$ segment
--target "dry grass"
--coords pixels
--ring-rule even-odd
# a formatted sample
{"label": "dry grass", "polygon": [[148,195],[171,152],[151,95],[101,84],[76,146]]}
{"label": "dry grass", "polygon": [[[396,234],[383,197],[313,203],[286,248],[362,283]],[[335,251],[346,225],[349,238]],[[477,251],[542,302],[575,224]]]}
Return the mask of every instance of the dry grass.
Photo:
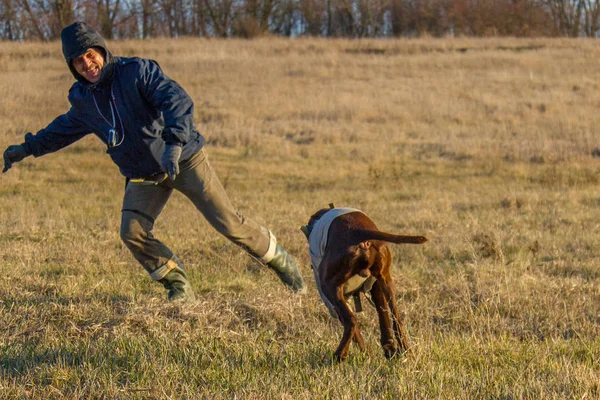
{"label": "dry grass", "polygon": [[[595,41],[490,39],[345,41],[264,39],[255,41],[185,40],[111,43],[114,54],[153,58],[195,98],[197,124],[208,139],[211,159],[238,209],[271,228],[300,262],[310,290],[306,297],[291,295],[266,271],[216,234],[184,198],[175,194],[154,229],[186,262],[199,300],[186,308],[164,303],[165,292],[148,278],[119,241],[118,229],[123,180],[93,136],[59,153],[24,161],[0,178],[0,255],[3,273],[0,286],[0,398],[241,398],[248,399],[465,398],[539,399],[600,398],[600,224],[599,66],[600,50]],[[383,359],[374,310],[368,309],[359,318],[369,349],[364,355],[352,346],[347,364],[333,365],[328,361],[340,338],[340,325],[329,317],[314,288],[305,241],[299,228],[314,210],[332,203],[364,209],[383,230],[426,235],[431,239],[424,247],[394,246],[396,289],[414,348],[413,356],[392,362]],[[25,132],[38,130],[69,106],[65,98],[72,80],[61,58],[60,45],[0,43],[0,147],[19,142]]]}

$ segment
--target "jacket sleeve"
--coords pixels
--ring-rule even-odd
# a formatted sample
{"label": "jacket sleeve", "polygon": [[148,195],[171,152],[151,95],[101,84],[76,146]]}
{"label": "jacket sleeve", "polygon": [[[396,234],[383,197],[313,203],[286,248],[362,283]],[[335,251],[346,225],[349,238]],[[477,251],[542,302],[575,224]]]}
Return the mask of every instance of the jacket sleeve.
{"label": "jacket sleeve", "polygon": [[89,130],[81,124],[76,121],[72,116],[72,110],[54,119],[46,128],[38,131],[36,135],[28,134],[26,138],[26,144],[29,149],[31,154],[37,157],[60,150],[79,140],[88,134]]}
{"label": "jacket sleeve", "polygon": [[138,82],[138,88],[148,102],[161,111],[164,119],[165,126],[162,136],[164,141],[168,144],[178,144],[182,145],[187,143],[191,133],[194,129],[193,117],[194,113],[194,104],[192,100],[182,87],[163,73],[158,64],[152,60],[143,59]]}

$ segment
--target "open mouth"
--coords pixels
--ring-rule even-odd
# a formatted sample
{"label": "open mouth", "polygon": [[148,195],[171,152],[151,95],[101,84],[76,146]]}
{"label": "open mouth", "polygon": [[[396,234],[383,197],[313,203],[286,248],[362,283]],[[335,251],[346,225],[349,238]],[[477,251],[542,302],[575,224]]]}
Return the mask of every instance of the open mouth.
{"label": "open mouth", "polygon": [[88,80],[92,82],[95,82],[100,76],[100,70],[97,66],[89,69],[83,72],[84,77]]}

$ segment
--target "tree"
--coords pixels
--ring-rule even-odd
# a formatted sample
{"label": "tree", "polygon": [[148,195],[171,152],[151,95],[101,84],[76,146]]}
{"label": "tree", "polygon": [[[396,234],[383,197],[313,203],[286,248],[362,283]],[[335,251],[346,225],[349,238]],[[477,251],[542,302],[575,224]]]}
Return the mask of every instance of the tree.
{"label": "tree", "polygon": [[15,10],[13,2],[10,0],[2,0],[0,3],[0,21],[3,21],[0,27],[0,38],[10,40],[10,41],[17,40],[15,21]]}
{"label": "tree", "polygon": [[545,3],[549,10],[555,25],[560,34],[567,36],[576,37],[581,33],[581,26],[584,0],[545,0]]}
{"label": "tree", "polygon": [[582,0],[584,13],[583,30],[588,37],[596,37],[600,28],[600,0]]}
{"label": "tree", "polygon": [[37,36],[40,41],[46,41],[47,39],[41,27],[40,22],[40,18],[35,13],[33,9],[30,5],[29,0],[20,0],[22,6],[28,17],[29,24],[33,29]]}
{"label": "tree", "polygon": [[224,37],[228,37],[231,31],[232,22],[234,15],[234,10],[233,8],[234,0],[203,0],[204,6],[206,8],[213,34],[216,36]]}
{"label": "tree", "polygon": [[104,38],[109,39],[114,39],[114,34],[115,22],[120,10],[120,0],[96,0],[99,21],[100,27],[100,31]]}

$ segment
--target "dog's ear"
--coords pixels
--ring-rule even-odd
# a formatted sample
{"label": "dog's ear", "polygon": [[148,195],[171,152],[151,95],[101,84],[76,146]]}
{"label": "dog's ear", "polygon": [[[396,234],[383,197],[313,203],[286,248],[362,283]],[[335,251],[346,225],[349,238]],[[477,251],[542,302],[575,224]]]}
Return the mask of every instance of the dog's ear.
{"label": "dog's ear", "polygon": [[335,208],[334,203],[329,203],[329,205],[330,209],[331,209]]}

